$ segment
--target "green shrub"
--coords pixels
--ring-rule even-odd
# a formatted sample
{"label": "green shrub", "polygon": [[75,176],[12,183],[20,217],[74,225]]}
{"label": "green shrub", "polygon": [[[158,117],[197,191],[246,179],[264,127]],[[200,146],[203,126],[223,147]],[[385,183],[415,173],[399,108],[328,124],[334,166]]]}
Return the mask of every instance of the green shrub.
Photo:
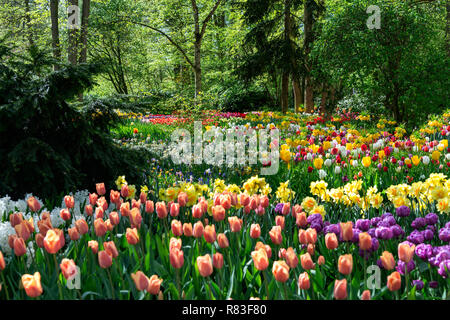
{"label": "green shrub", "polygon": [[59,71],[51,71],[52,62],[47,55],[32,48],[27,56],[19,56],[12,53],[10,49],[0,44],[0,137],[0,170],[3,174],[0,184],[0,194],[8,194],[14,197],[20,197],[29,191],[41,197],[51,198],[63,191],[67,192],[82,188],[92,188],[97,181],[111,183],[118,175],[126,173],[130,181],[140,181],[142,174],[138,169],[139,155],[125,152],[113,142],[109,132],[120,120],[113,109],[117,106],[101,100],[91,100],[85,105],[70,104],[69,101],[94,85],[93,76],[101,71],[98,64],[86,64],[62,66]]}

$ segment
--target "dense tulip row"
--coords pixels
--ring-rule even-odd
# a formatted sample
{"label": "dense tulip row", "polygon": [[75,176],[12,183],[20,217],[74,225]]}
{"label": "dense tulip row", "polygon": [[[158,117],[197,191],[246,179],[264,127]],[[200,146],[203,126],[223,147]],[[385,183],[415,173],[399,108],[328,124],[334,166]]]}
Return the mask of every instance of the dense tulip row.
{"label": "dense tulip row", "polygon": [[[232,192],[233,187],[216,181],[213,192],[204,198],[202,188],[192,189],[186,184],[175,188],[170,201],[155,197],[155,193],[142,191],[137,198],[135,188],[119,177],[116,190],[112,189],[108,195],[104,184],[97,184],[95,194],[79,193],[64,197],[61,207],[49,212],[37,198],[29,195],[25,205],[4,200],[2,228],[8,232],[6,243],[1,242],[0,263],[2,285],[0,295],[8,299],[32,298],[87,299],[103,298],[122,299],[140,299],[156,297],[160,299],[385,299],[447,299],[450,286],[450,223],[447,215],[429,213],[434,204],[395,207],[388,201],[384,201],[379,215],[370,208],[358,209],[358,202],[341,207],[330,208],[332,200],[328,189],[318,192],[312,185],[310,201],[305,198],[301,204],[287,202],[273,203],[267,195],[259,191],[268,189],[260,178],[254,177],[242,185],[243,192]],[[282,185],[277,193],[294,192]],[[373,278],[369,268],[378,270]],[[394,213],[384,212],[384,208],[392,208]],[[353,192],[347,187],[344,194]],[[321,201],[323,209],[316,209]]]}

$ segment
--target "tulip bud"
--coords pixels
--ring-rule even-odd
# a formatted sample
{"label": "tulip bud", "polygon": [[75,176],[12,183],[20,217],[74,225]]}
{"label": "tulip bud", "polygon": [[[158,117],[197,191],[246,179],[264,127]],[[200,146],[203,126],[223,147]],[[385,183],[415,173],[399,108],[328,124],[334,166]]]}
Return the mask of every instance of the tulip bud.
{"label": "tulip bud", "polygon": [[173,267],[177,269],[182,268],[182,267],[184,263],[184,255],[183,251],[177,248],[173,248],[175,249],[170,250],[170,262]]}
{"label": "tulip bud", "polygon": [[34,298],[40,296],[43,292],[43,290],[41,284],[41,277],[39,272],[37,272],[32,275],[27,274],[23,275],[21,279],[22,281],[22,285],[26,292],[27,296]]}
{"label": "tulip bud", "polygon": [[[149,279],[149,284],[147,290],[150,294],[157,295],[161,293],[160,290],[160,284],[161,284],[163,280],[158,278],[158,276],[156,275],[152,275]],[[160,298],[161,297],[157,298],[160,299]]]}
{"label": "tulip bud", "polygon": [[96,185],[96,189],[97,193],[101,196],[103,196],[106,192],[105,184],[103,183],[97,183]]}
{"label": "tulip bud", "polygon": [[204,229],[203,225],[201,221],[197,221],[194,225],[193,231],[193,235],[195,238],[199,238],[202,237]]}
{"label": "tulip bud", "polygon": [[105,250],[103,250],[98,252],[98,259],[100,267],[105,269],[110,267],[112,264],[112,256],[108,254]]}
{"label": "tulip bud", "polygon": [[289,276],[289,267],[285,261],[281,260],[277,261],[275,261],[273,265],[272,272],[276,280],[280,282],[285,282],[288,280]]}
{"label": "tulip bud", "polygon": [[347,254],[345,255],[341,255],[338,260],[338,269],[340,273],[344,275],[348,275],[352,272],[353,264],[353,258],[351,254]]}
{"label": "tulip bud", "polygon": [[224,261],[223,255],[220,253],[215,253],[213,256],[213,264],[214,268],[219,269],[221,269],[223,267]]}
{"label": "tulip bud", "polygon": [[80,239],[80,235],[76,227],[72,227],[74,228],[69,228],[68,231],[69,236],[72,241],[76,241]]}
{"label": "tulip bud", "polygon": [[26,254],[26,246],[23,238],[19,238],[19,237],[14,240],[14,254],[17,256],[22,256]]}
{"label": "tulip bud", "polygon": [[298,281],[298,287],[302,290],[309,290],[310,286],[310,280],[309,276],[307,272],[302,272],[304,273],[300,274]]}
{"label": "tulip bud", "polygon": [[89,242],[88,240],[88,247],[92,249],[93,254],[97,254],[98,252],[98,246],[99,248],[98,242],[94,240],[90,240]]}
{"label": "tulip bud", "polygon": [[126,232],[126,236],[127,242],[131,245],[136,245],[139,241],[139,236],[136,228],[130,229],[132,228],[127,228]]}
{"label": "tulip bud", "polygon": [[229,242],[225,234],[223,233],[221,233],[217,235],[217,240],[220,248],[224,249],[229,247]]}
{"label": "tulip bud", "polygon": [[335,281],[334,292],[334,296],[336,300],[343,300],[347,298],[347,280],[345,279],[341,279],[343,280],[337,280]]}
{"label": "tulip bud", "polygon": [[401,286],[401,276],[399,272],[396,271],[387,277],[387,286],[390,291],[396,291],[400,290]]}
{"label": "tulip bud", "polygon": [[250,233],[250,237],[254,239],[258,239],[261,235],[261,229],[259,225],[260,224],[252,224],[251,226]]}
{"label": "tulip bud", "polygon": [[149,280],[142,271],[137,271],[136,273],[132,273],[131,276],[135,284],[138,291],[142,291],[147,290],[149,284]]}
{"label": "tulip bud", "polygon": [[183,234],[187,237],[191,237],[193,235],[193,231],[192,224],[190,223],[184,223],[183,226]]}
{"label": "tulip bud", "polygon": [[206,256],[201,256],[197,257],[197,265],[199,272],[202,277],[207,277],[211,275],[213,271],[213,267],[210,255],[208,254],[204,255]]}

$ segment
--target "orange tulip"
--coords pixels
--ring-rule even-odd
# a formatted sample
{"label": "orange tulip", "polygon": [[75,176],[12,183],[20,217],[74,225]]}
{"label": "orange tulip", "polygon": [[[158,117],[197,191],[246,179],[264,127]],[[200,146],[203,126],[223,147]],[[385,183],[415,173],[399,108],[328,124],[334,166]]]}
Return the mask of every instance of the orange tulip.
{"label": "orange tulip", "polygon": [[147,200],[145,203],[145,212],[148,213],[153,213],[154,211],[154,202],[150,200]]}
{"label": "orange tulip", "polygon": [[9,235],[8,240],[8,244],[12,250],[13,248],[14,250],[14,242],[16,238],[17,238],[19,237],[15,234],[11,234],[13,235]]}
{"label": "orange tulip", "polygon": [[199,219],[201,218],[203,214],[203,210],[202,205],[198,204],[195,204],[192,208],[192,214],[193,218]]}
{"label": "orange tulip", "polygon": [[183,251],[177,248],[173,248],[175,249],[170,250],[170,262],[173,267],[177,269],[182,268],[182,267],[184,263],[184,255]]}
{"label": "orange tulip", "polygon": [[302,268],[306,270],[310,270],[315,268],[315,266],[310,254],[309,253],[305,253],[300,256],[301,264]]}
{"label": "orange tulip", "polygon": [[50,231],[49,229],[44,239],[44,247],[48,253],[53,254],[54,254],[60,250],[62,246],[61,245],[61,241],[60,237],[58,233],[55,229],[51,229]]}
{"label": "orange tulip", "polygon": [[89,204],[85,206],[85,212],[87,215],[88,216],[92,216],[93,212],[93,208],[92,205]]}
{"label": "orange tulip", "polygon": [[131,245],[136,245],[139,241],[139,236],[136,228],[130,229],[132,228],[127,228],[126,232],[126,236],[127,242]]}
{"label": "orange tulip", "polygon": [[32,212],[36,212],[40,210],[41,206],[38,200],[34,197],[31,197],[27,199],[27,204],[29,208]]}
{"label": "orange tulip", "polygon": [[364,290],[366,291],[363,291],[361,298],[361,300],[371,300],[371,295],[369,290]]}
{"label": "orange tulip", "polygon": [[245,207],[246,206],[250,203],[250,198],[247,194],[243,193],[242,192],[239,196],[240,204]]}
{"label": "orange tulip", "polygon": [[140,202],[143,204],[145,204],[147,200],[147,193],[146,193],[142,191],[141,192],[139,198]]}
{"label": "orange tulip", "polygon": [[107,251],[103,250],[98,252],[98,259],[100,267],[106,269],[104,268],[109,268],[112,264],[112,257]]}
{"label": "orange tulip", "polygon": [[307,241],[309,244],[315,244],[317,240],[317,233],[316,229],[312,228],[308,228],[306,231],[306,235]]}
{"label": "orange tulip", "polygon": [[170,207],[170,215],[173,217],[177,217],[179,214],[180,209],[180,205],[177,203],[173,203]]}
{"label": "orange tulip", "polygon": [[213,225],[207,225],[204,229],[203,235],[206,242],[209,243],[214,243],[214,242],[216,239],[216,233],[215,226]]}
{"label": "orange tulip", "polygon": [[302,228],[306,226],[308,224],[306,214],[303,212],[299,213],[297,213],[296,218],[296,222],[297,226]]}
{"label": "orange tulip", "polygon": [[324,265],[325,263],[325,258],[323,256],[319,256],[318,260],[317,262],[319,266]]}
{"label": "orange tulip", "polygon": [[281,228],[280,226],[273,226],[270,232],[269,233],[271,240],[275,245],[279,245],[282,243],[282,239]]}
{"label": "orange tulip", "polygon": [[226,210],[230,209],[231,207],[231,196],[228,194],[224,194],[219,196],[219,202],[222,207]]}
{"label": "orange tulip", "polygon": [[141,217],[140,209],[136,208],[132,208],[130,211],[130,215],[129,215],[131,227],[134,228],[140,228],[142,220],[142,215]]}
{"label": "orange tulip", "polygon": [[250,230],[250,237],[254,239],[258,239],[261,235],[261,229],[259,224],[252,224]]}
{"label": "orange tulip", "polygon": [[275,223],[278,227],[279,225],[282,231],[283,230],[285,226],[285,217],[283,216],[277,215],[275,218]]}
{"label": "orange tulip", "polygon": [[96,237],[101,237],[105,235],[108,230],[107,227],[106,223],[100,218],[98,218],[94,220],[94,224],[95,234],[98,236]]}
{"label": "orange tulip", "polygon": [[175,249],[181,250],[182,244],[182,240],[177,238],[172,237],[170,240],[169,245],[169,252]]}
{"label": "orange tulip", "polygon": [[180,192],[178,195],[177,199],[178,203],[180,206],[181,207],[185,207],[187,202],[188,202],[188,197],[187,193],[183,192]]}
{"label": "orange tulip", "polygon": [[76,227],[72,227],[74,228],[69,228],[68,231],[69,236],[72,241],[76,241],[80,239],[80,235]]}
{"label": "orange tulip", "polygon": [[84,234],[88,233],[89,229],[89,227],[87,223],[84,219],[80,219],[75,222],[75,225],[80,235],[84,235]]}
{"label": "orange tulip", "polygon": [[216,205],[218,206],[213,206],[211,209],[214,220],[218,222],[224,220],[225,216],[225,208],[221,205]]}
{"label": "orange tulip", "polygon": [[295,268],[297,267],[299,260],[298,262],[298,257],[292,247],[289,247],[286,251],[286,261],[289,267],[294,269]]}
{"label": "orange tulip", "polygon": [[69,220],[71,218],[71,214],[69,210],[70,209],[65,208],[60,211],[60,217],[65,221]]}
{"label": "orange tulip", "polygon": [[406,263],[408,263],[413,259],[415,251],[415,245],[410,246],[409,244],[405,243],[400,243],[398,246],[398,253],[399,259]]}
{"label": "orange tulip", "polygon": [[389,270],[391,270],[395,268],[396,261],[395,260],[392,254],[393,253],[387,252],[389,251],[384,251],[381,256],[380,259],[384,269]]}
{"label": "orange tulip", "polygon": [[35,240],[38,247],[40,248],[44,248],[44,237],[41,233],[37,233],[35,236]]}
{"label": "orange tulip", "polygon": [[99,253],[98,252],[98,246],[99,248],[98,242],[94,240],[90,240],[89,242],[88,240],[88,247],[91,248],[92,252],[95,254]]}
{"label": "orange tulip", "polygon": [[13,228],[17,225],[21,223],[23,221],[23,217],[22,213],[14,213],[10,215],[9,218],[11,225]]}
{"label": "orange tulip", "polygon": [[302,290],[308,290],[310,287],[310,280],[309,276],[307,272],[302,272],[304,273],[300,274],[298,281],[298,287]]}
{"label": "orange tulip", "polygon": [[272,251],[270,246],[268,245],[266,245],[260,241],[259,240],[255,246],[255,251],[256,251],[260,249],[264,249],[266,252],[269,259],[270,259],[272,255]]}
{"label": "orange tulip", "polygon": [[120,211],[121,215],[127,217],[125,216],[129,216],[130,212],[130,204],[129,202],[125,202],[120,205]]}
{"label": "orange tulip", "polygon": [[353,225],[351,221],[350,222],[344,223],[341,222],[340,224],[341,234],[344,241],[351,241],[353,237]]}
{"label": "orange tulip", "polygon": [[23,238],[22,238],[19,237],[14,240],[14,254],[17,256],[23,256],[25,253],[26,255],[26,246]]}
{"label": "orange tulip", "polygon": [[219,245],[219,247],[223,249],[229,247],[229,242],[225,234],[223,233],[221,233],[217,235],[217,241]]}
{"label": "orange tulip", "polygon": [[266,270],[269,264],[268,256],[266,251],[263,247],[252,252],[251,254],[255,268],[261,271]]}
{"label": "orange tulip", "polygon": [[1,251],[0,252],[0,270],[3,271],[5,269],[6,265],[4,258],[4,257]]}
{"label": "orange tulip", "polygon": [[290,213],[290,203],[284,203],[282,210],[282,215],[286,216],[287,215]]}
{"label": "orange tulip", "polygon": [[234,217],[228,217],[228,220],[230,227],[231,232],[238,232],[241,230],[242,224],[242,219],[240,219],[236,216],[232,216]]}
{"label": "orange tulip", "polygon": [[149,284],[147,290],[150,294],[156,295],[160,293],[160,286],[163,280],[158,278],[158,276],[156,275],[152,275],[149,279]]}
{"label": "orange tulip", "polygon": [[103,196],[99,198],[96,203],[98,207],[102,208],[104,212],[105,211],[107,210],[109,206],[107,201],[104,196]]}
{"label": "orange tulip", "polygon": [[325,242],[327,249],[332,250],[336,249],[338,246],[338,240],[336,234],[332,233],[327,233],[325,237]]}
{"label": "orange tulip", "polygon": [[24,288],[27,295],[28,296],[34,298],[40,296],[43,292],[43,290],[41,284],[41,277],[39,272],[37,272],[33,274],[35,275],[26,274],[22,276],[21,281],[22,279],[22,284]]}
{"label": "orange tulip", "polygon": [[141,271],[137,271],[136,273],[132,273],[131,276],[131,277],[133,280],[138,291],[142,291],[147,290],[147,289],[149,285],[149,280],[145,274]]}
{"label": "orange tulip", "polygon": [[347,254],[345,255],[341,255],[338,260],[338,269],[340,273],[344,275],[348,275],[352,272],[353,264],[353,258],[351,254]]}
{"label": "orange tulip", "polygon": [[119,254],[115,244],[114,241],[108,241],[110,242],[105,242],[104,241],[103,246],[106,252],[114,258],[118,257]]}
{"label": "orange tulip", "polygon": [[190,223],[184,223],[183,226],[183,234],[187,237],[191,237],[193,234],[192,224]]}
{"label": "orange tulip", "polygon": [[311,244],[308,244],[307,248],[307,252],[312,256],[314,255],[315,251],[315,245],[314,245],[310,243]]}
{"label": "orange tulip", "polygon": [[27,228],[27,223],[24,219],[21,223],[17,224],[14,228],[18,237],[20,237],[24,239],[24,241],[26,241],[30,238],[31,234],[28,227]]}
{"label": "orange tulip", "polygon": [[74,198],[75,197],[71,196],[68,195],[64,197],[64,201],[67,209],[72,209],[74,206]]}
{"label": "orange tulip", "polygon": [[204,229],[203,225],[201,221],[197,221],[194,225],[193,231],[193,235],[195,238],[199,238],[203,236]]}
{"label": "orange tulip", "polygon": [[48,230],[53,229],[53,227],[50,219],[43,219],[37,222],[37,223],[40,234],[41,234],[44,236],[45,236]]}
{"label": "orange tulip", "polygon": [[96,189],[97,193],[101,196],[105,194],[106,192],[105,184],[103,183],[96,183]]}
{"label": "orange tulip", "polygon": [[396,271],[387,277],[387,286],[390,291],[398,291],[401,287],[401,276],[399,272]]}
{"label": "orange tulip", "polygon": [[280,282],[286,282],[289,278],[289,267],[285,261],[281,260],[277,261],[275,261],[273,265],[272,272],[276,280]]}
{"label": "orange tulip", "polygon": [[120,222],[120,218],[117,212],[115,211],[114,211],[109,214],[109,217],[111,224],[115,226],[119,224]]}
{"label": "orange tulip", "polygon": [[299,229],[298,233],[298,237],[300,244],[306,245],[308,243],[306,233],[307,232],[303,229]]}
{"label": "orange tulip", "polygon": [[366,232],[363,232],[359,234],[359,245],[361,250],[369,250],[372,246],[372,239],[370,235]]}
{"label": "orange tulip", "polygon": [[334,296],[336,300],[343,300],[347,298],[347,280],[345,279],[341,279],[343,280],[337,280],[335,281],[334,292]]}
{"label": "orange tulip", "polygon": [[89,194],[89,202],[91,206],[91,207],[96,205],[98,199],[98,195],[95,193],[91,193],[93,194]]}
{"label": "orange tulip", "polygon": [[95,210],[95,218],[98,219],[103,219],[104,217],[104,211],[102,207],[97,207]]}
{"label": "orange tulip", "polygon": [[61,270],[63,275],[65,279],[73,279],[77,273],[77,268],[75,263],[74,260],[65,258],[61,261],[60,266]]}
{"label": "orange tulip", "polygon": [[178,220],[172,220],[171,225],[171,229],[174,236],[181,236],[183,234],[182,223]]}
{"label": "orange tulip", "polygon": [[200,275],[204,277],[207,277],[211,275],[213,271],[213,267],[210,255],[209,254],[205,254],[207,255],[197,257],[197,265]]}
{"label": "orange tulip", "polygon": [[219,269],[221,269],[223,267],[224,261],[223,255],[220,253],[215,253],[213,256],[213,264],[214,268]]}

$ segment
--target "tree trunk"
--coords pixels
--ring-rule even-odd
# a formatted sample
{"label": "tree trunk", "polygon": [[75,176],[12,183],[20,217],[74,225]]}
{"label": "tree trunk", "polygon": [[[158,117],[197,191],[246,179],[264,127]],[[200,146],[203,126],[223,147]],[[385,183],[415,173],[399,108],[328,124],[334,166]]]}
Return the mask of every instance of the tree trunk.
{"label": "tree trunk", "polygon": [[[61,52],[59,34],[58,14],[59,0],[50,0],[51,25],[52,43],[53,55],[55,59],[60,60],[61,58]],[[59,67],[56,63],[54,66],[54,70],[58,70],[60,68]]]}
{"label": "tree trunk", "polygon": [[286,72],[284,72],[282,76],[281,91],[281,102],[282,112],[285,113],[286,113],[288,109],[289,97],[289,74]]}
{"label": "tree trunk", "polygon": [[80,39],[81,47],[79,62],[83,63],[87,62],[87,41],[88,29],[88,25],[90,10],[90,4],[91,0],[83,0],[82,10],[81,31],[81,35]]}
{"label": "tree trunk", "polygon": [[294,96],[294,102],[295,112],[298,113],[300,109],[300,107],[303,102],[303,96],[299,83],[295,77],[294,75],[293,77],[292,84]]}
{"label": "tree trunk", "polygon": [[[77,45],[78,41],[77,36],[77,29],[78,28],[74,27],[69,29],[68,34],[68,61],[73,65],[77,64]],[[69,5],[73,5],[78,6],[78,1],[76,0],[69,0]],[[70,18],[73,13],[74,12],[68,12],[68,17]]]}
{"label": "tree trunk", "polygon": [[312,30],[313,24],[313,14],[312,10],[313,0],[305,0],[304,3],[304,43],[305,61],[306,73],[307,71],[305,87],[306,85],[305,94],[305,105],[307,113],[312,113],[314,108],[313,85],[311,75],[311,70],[312,68],[309,55],[311,51],[311,47],[313,40],[313,34]]}
{"label": "tree trunk", "polygon": [[198,94],[201,92],[202,88],[202,77],[201,56],[201,41],[197,42],[195,42],[194,47],[194,65],[195,85],[195,98],[197,99]]}
{"label": "tree trunk", "polygon": [[447,53],[450,57],[450,0],[447,0],[446,7],[446,41]]}
{"label": "tree trunk", "polygon": [[320,107],[319,111],[321,115],[325,115],[326,113],[326,107],[328,95],[328,89],[326,83],[323,83],[322,90],[322,94]]}
{"label": "tree trunk", "polygon": [[28,39],[30,46],[34,46],[34,38],[31,25],[30,8],[30,0],[25,0],[25,18],[26,22],[27,32]]}

